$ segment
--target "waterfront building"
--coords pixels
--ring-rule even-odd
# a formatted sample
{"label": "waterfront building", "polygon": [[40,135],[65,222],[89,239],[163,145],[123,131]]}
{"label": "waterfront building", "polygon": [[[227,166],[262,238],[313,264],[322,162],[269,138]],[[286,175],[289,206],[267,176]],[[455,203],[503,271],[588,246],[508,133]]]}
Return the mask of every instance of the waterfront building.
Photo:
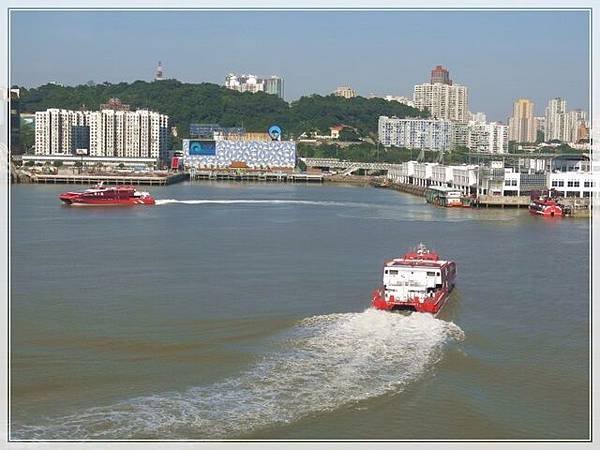
{"label": "waterfront building", "polygon": [[439,119],[445,119],[462,122],[468,122],[468,90],[466,86],[437,83],[425,83],[414,86],[414,90],[413,99],[415,107],[422,110],[426,108],[428,109],[432,117]]}
{"label": "waterfront building", "polygon": [[348,86],[339,86],[341,87],[337,87],[334,93],[335,96],[347,98],[353,98],[357,96],[357,94],[355,90]]}
{"label": "waterfront building", "polygon": [[148,110],[129,111],[121,109],[106,109],[99,111],[77,111],[51,109],[36,113],[35,155],[73,155],[78,150],[84,150],[91,156],[142,158],[158,158],[166,154],[168,143],[168,116]]}
{"label": "waterfront building", "polygon": [[265,141],[256,140],[252,141],[229,140],[183,139],[184,166],[189,169],[224,169],[236,167],[246,167],[252,169],[293,169],[296,164],[296,143],[289,141],[277,141],[273,140]]}
{"label": "waterfront building", "polygon": [[225,78],[225,87],[229,89],[241,92],[248,92],[252,93],[261,92],[265,92],[283,98],[284,94],[284,82],[283,78],[274,75],[269,78],[261,78],[255,75],[249,74],[236,74],[230,73]]}
{"label": "waterfront building", "polygon": [[442,66],[438,64],[433,70],[432,68],[431,74],[430,83],[433,84],[439,83],[440,84],[452,85],[452,81],[449,76],[449,71]]}
{"label": "waterfront building", "polygon": [[452,124],[449,120],[437,119],[409,118],[401,119],[394,117],[380,116],[378,128],[379,142],[386,147],[392,146],[413,149],[424,149],[437,151],[450,149],[452,141]]}
{"label": "waterfront building", "polygon": [[513,113],[509,120],[509,140],[521,143],[532,143],[536,141],[536,124],[534,116],[535,105],[531,100],[524,98],[520,98],[515,101],[513,105]]}

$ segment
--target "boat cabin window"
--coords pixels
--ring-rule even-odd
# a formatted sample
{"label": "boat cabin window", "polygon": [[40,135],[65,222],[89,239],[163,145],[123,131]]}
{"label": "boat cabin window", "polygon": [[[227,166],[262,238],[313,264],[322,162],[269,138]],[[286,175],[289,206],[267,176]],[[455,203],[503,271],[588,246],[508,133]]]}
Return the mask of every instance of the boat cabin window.
{"label": "boat cabin window", "polygon": [[432,272],[428,271],[427,274],[427,276],[436,276],[436,272]]}
{"label": "boat cabin window", "polygon": [[393,275],[397,275],[398,274],[398,270],[389,270],[389,274]]}

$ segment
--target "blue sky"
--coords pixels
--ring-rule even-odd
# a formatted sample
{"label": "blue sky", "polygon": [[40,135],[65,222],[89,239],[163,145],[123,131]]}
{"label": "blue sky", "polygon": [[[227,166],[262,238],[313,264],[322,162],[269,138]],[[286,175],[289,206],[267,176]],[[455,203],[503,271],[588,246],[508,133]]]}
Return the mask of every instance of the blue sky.
{"label": "blue sky", "polygon": [[536,102],[536,113],[541,115],[549,99],[558,96],[566,97],[568,109],[588,108],[589,63],[588,14],[582,11],[345,11],[154,11],[13,11],[11,15],[11,83],[31,87],[53,81],[74,85],[87,82],[151,80],[158,60],[163,62],[165,76],[187,82],[212,82],[222,84],[227,72],[240,72],[282,76],[285,80],[286,100],[292,100],[311,93],[328,94],[338,85],[349,84],[365,97],[371,93],[412,96],[413,85],[427,81],[431,69],[439,63],[447,67],[454,82],[468,86],[470,110],[487,112],[488,119],[506,121],[515,98],[526,97]]}

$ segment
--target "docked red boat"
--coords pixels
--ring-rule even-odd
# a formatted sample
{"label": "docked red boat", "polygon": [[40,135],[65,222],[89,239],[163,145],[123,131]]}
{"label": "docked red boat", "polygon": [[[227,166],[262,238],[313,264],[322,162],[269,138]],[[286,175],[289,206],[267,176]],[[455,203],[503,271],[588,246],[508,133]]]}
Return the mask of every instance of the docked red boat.
{"label": "docked red boat", "polygon": [[530,213],[549,217],[560,217],[564,215],[563,207],[554,199],[553,191],[543,191],[541,192],[536,192],[531,195],[531,201],[529,207]]}
{"label": "docked red boat", "polygon": [[143,192],[137,191],[134,187],[129,185],[105,186],[101,183],[92,188],[82,192],[67,192],[59,195],[59,199],[68,205],[79,206],[117,206],[140,205],[154,205],[156,200],[147,192]]}
{"label": "docked red boat", "polygon": [[372,306],[377,309],[384,310],[409,310],[437,314],[446,302],[449,295],[455,284],[456,270],[456,264],[452,261],[440,260],[438,254],[429,250],[421,243],[417,248],[398,258],[388,261],[384,264],[383,279],[383,287],[374,291],[372,297]]}

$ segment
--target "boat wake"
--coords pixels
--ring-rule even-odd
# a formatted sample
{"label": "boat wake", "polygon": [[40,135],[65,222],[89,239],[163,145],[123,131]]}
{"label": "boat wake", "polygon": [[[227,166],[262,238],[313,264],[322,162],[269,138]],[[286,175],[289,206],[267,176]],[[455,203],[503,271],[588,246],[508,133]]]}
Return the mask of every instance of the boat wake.
{"label": "boat wake", "polygon": [[325,201],[296,200],[276,199],[252,200],[254,199],[213,199],[191,200],[161,199],[156,199],[156,205],[182,204],[191,205],[218,205],[241,204],[255,204],[278,205],[304,205],[327,206],[355,206],[368,207],[373,205],[362,203],[345,202]]}
{"label": "boat wake", "polygon": [[427,371],[442,357],[444,344],[464,338],[462,330],[454,324],[437,319],[427,314],[414,314],[406,316],[369,309],[361,313],[335,314],[311,317],[300,322],[277,341],[279,348],[243,373],[219,383],[191,388],[181,392],[169,392],[130,399],[107,406],[95,407],[71,415],[49,419],[38,425],[12,425],[12,439],[218,439],[243,437],[270,426],[291,423],[301,418],[346,406],[387,393],[396,393]]}

